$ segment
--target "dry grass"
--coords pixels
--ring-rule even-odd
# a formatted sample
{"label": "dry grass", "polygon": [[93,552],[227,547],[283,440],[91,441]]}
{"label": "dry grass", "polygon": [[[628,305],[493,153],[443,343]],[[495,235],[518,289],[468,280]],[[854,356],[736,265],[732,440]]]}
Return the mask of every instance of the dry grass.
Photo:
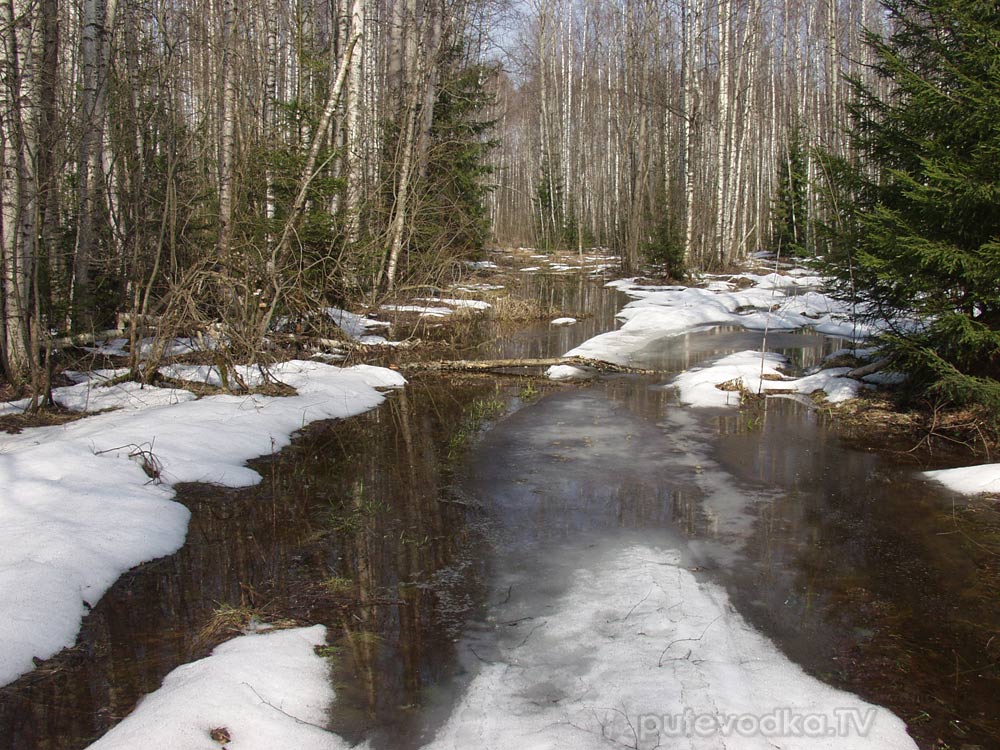
{"label": "dry grass", "polygon": [[197,634],[194,643],[194,648],[199,651],[208,649],[232,637],[261,629],[277,630],[298,627],[299,623],[295,620],[273,616],[266,607],[256,608],[246,604],[236,606],[221,604]]}
{"label": "dry grass", "polygon": [[522,298],[506,295],[489,300],[492,306],[486,313],[489,317],[502,322],[516,322],[540,320],[547,319],[559,314],[560,311],[542,303],[538,300]]}
{"label": "dry grass", "polygon": [[46,426],[61,425],[76,421],[99,412],[77,412],[56,407],[43,409],[36,412],[24,412],[7,414],[0,416],[0,432],[16,434],[27,428]]}
{"label": "dry grass", "polygon": [[335,576],[326,579],[320,583],[324,590],[335,597],[353,597],[355,593],[355,581],[343,577]]}
{"label": "dry grass", "polygon": [[916,408],[904,409],[882,394],[873,392],[839,404],[824,406],[836,425],[851,437],[862,440],[881,441],[889,440],[911,446],[908,452],[933,454],[944,453],[970,454],[984,457],[989,461],[995,461],[1000,454],[1000,437],[990,425],[992,416],[971,408],[946,408],[925,404]]}
{"label": "dry grass", "polygon": [[742,377],[738,377],[718,384],[715,387],[719,390],[726,392],[734,392],[740,394],[740,401],[741,405],[755,404],[764,400],[765,396],[763,393],[757,393],[748,388]]}

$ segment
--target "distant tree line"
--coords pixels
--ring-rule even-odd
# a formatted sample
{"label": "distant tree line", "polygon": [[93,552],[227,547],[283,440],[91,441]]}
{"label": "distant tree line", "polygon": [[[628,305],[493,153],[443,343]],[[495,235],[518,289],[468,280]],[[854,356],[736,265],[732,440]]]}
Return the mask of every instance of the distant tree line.
{"label": "distant tree line", "polygon": [[568,248],[598,243],[619,251],[630,269],[647,259],[661,260],[678,274],[685,268],[723,268],[760,250],[813,254],[821,242],[816,230],[824,208],[818,188],[823,167],[817,148],[843,156],[847,147],[847,75],[880,85],[869,66],[875,59],[863,32],[884,33],[887,21],[878,0],[774,0],[638,0],[610,3],[594,0],[531,0],[514,56],[518,62],[500,90],[500,148],[494,155],[500,188],[491,199],[491,217],[502,240]]}

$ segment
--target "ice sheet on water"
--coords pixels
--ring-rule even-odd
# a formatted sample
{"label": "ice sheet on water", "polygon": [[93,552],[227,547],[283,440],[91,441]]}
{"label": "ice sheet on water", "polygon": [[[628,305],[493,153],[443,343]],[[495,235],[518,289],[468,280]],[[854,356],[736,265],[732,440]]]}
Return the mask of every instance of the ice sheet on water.
{"label": "ice sheet on water", "polygon": [[[742,750],[760,748],[909,750],[916,747],[898,717],[809,677],[743,620],[720,587],[699,581],[684,567],[677,551],[632,546],[598,555],[574,574],[574,585],[547,609],[520,612],[515,604],[502,613],[503,622],[519,621],[516,627],[502,626],[495,662],[484,666],[429,748],[437,750],[524,748],[534,750],[607,748],[609,744],[644,749],[658,747],[717,748],[728,742]],[[779,716],[809,717],[810,727],[823,723],[818,736],[775,736],[761,720]],[[684,716],[696,717],[708,731],[684,733]],[[873,721],[865,736],[848,719]]]}

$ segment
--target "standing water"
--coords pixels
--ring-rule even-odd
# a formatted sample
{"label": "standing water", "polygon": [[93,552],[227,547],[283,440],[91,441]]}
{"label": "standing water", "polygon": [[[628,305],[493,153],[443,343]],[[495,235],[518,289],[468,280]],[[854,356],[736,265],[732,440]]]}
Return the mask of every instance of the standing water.
{"label": "standing water", "polygon": [[[982,636],[999,625],[995,604],[978,593],[985,553],[949,534],[950,497],[915,478],[914,467],[840,440],[813,406],[777,398],[740,413],[689,409],[677,405],[666,375],[735,351],[759,348],[762,335],[719,327],[659,341],[642,353],[640,364],[666,374],[605,377],[577,387],[500,377],[420,376],[378,410],[354,419],[311,426],[288,450],[254,463],[265,482],[250,491],[191,485],[180,497],[194,512],[187,544],[177,555],[142,566],[118,582],[87,618],[78,646],[0,692],[0,748],[80,748],[102,734],[177,665],[205,654],[231,626],[245,625],[252,612],[327,624],[337,699],[329,727],[349,740],[369,739],[375,748],[417,748],[441,732],[458,742],[477,741],[469,727],[489,731],[495,718],[483,712],[508,683],[516,688],[502,710],[522,715],[587,701],[598,655],[560,636],[556,602],[574,601],[583,583],[610,602],[609,576],[624,564],[687,571],[726,594],[740,614],[812,675],[896,712],[923,746],[997,746],[998,644]],[[456,355],[487,357],[555,357],[610,327],[624,297],[582,277],[531,279],[536,296],[560,310],[591,315],[573,327],[535,326],[512,333],[484,325]],[[810,333],[770,334],[767,345],[803,368],[816,363],[843,343]],[[650,586],[621,611],[607,610],[607,623],[637,621],[658,595]],[[684,660],[684,651],[664,650],[659,660]],[[499,664],[505,677],[489,683]]]}

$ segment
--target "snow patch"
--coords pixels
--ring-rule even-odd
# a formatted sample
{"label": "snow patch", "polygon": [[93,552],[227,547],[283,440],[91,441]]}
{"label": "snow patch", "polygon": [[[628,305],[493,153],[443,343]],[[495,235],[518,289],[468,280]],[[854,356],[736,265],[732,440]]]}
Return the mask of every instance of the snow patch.
{"label": "snow patch", "polygon": [[557,380],[588,379],[594,376],[590,371],[570,365],[555,365],[549,367],[546,372],[547,377],[552,380]]}
{"label": "snow patch", "polygon": [[721,390],[715,386],[729,382],[740,382],[744,388],[754,393],[761,391],[762,376],[782,377],[779,368],[787,361],[783,356],[772,353],[763,354],[755,351],[744,351],[725,357],[706,367],[696,368],[685,372],[675,378],[674,384],[677,389],[679,400],[683,403],[698,407],[722,407],[741,404],[741,393],[737,390]]}
{"label": "snow patch", "polygon": [[473,283],[471,284],[465,284],[452,287],[455,291],[470,293],[486,291],[498,291],[506,288],[502,285],[482,283]]}
{"label": "snow patch", "polygon": [[386,304],[379,308],[385,311],[396,312],[408,312],[417,313],[422,316],[433,317],[445,317],[450,315],[455,311],[449,307],[440,307],[416,305],[402,305]]}
{"label": "snow patch", "polygon": [[85,351],[104,356],[117,356],[122,357],[127,356],[127,350],[130,339],[124,338],[115,338],[96,342],[93,346],[82,347]]}
{"label": "snow patch", "polygon": [[[350,747],[345,741],[321,728],[335,696],[329,682],[329,664],[314,651],[325,643],[326,628],[318,626],[242,636],[219,645],[209,657],[179,667],[166,676],[160,689],[146,696],[129,716],[91,746],[91,750],[132,750],[141,746],[163,750],[216,750],[224,744],[232,750],[272,750],[276,748],[295,748],[299,750],[338,750]],[[225,731],[230,739],[223,743],[212,739],[212,730]]]}
{"label": "snow patch", "polygon": [[432,298],[418,298],[418,301],[431,302],[444,304],[454,308],[465,308],[482,311],[492,308],[490,304],[484,301],[468,299]]}
{"label": "snow patch", "polygon": [[952,490],[961,494],[974,495],[985,493],[1000,493],[1000,463],[997,463],[923,472],[923,476],[940,483]]}
{"label": "snow patch", "polygon": [[[840,402],[856,396],[863,384],[846,376],[851,368],[830,368],[796,379],[786,379],[779,369],[788,361],[781,355],[769,352],[745,351],[721,358],[708,365],[687,371],[676,377],[673,382],[681,402],[697,407],[714,407],[737,406],[741,403],[741,389],[755,394],[771,392],[809,394],[822,389],[830,402]],[[722,390],[716,386],[731,383],[730,389]]]}
{"label": "snow patch", "polygon": [[[108,381],[128,372],[126,370],[99,370],[90,375],[69,371],[65,374],[72,380],[78,381],[74,385],[54,388],[52,394],[54,404],[75,412],[94,412],[117,409],[138,410],[174,404],[196,399],[195,395],[183,389],[160,388],[129,381],[113,384]],[[0,415],[22,413],[30,406],[30,399],[22,399],[15,401],[0,403]]]}
{"label": "snow patch", "polygon": [[371,330],[389,327],[390,323],[369,318],[335,307],[324,308],[324,313],[350,338],[361,343],[370,343],[375,344],[388,343],[384,337],[371,335]]}
{"label": "snow patch", "polygon": [[578,322],[576,318],[570,317],[558,317],[560,318],[553,319],[550,323],[550,325],[557,326],[567,326],[572,325]]}
{"label": "snow patch", "polygon": [[872,328],[854,322],[849,305],[816,291],[823,281],[818,276],[764,275],[747,274],[742,277],[756,285],[752,288],[732,291],[730,282],[709,284],[709,288],[637,285],[634,277],[607,282],[606,287],[618,289],[634,299],[617,314],[622,323],[620,328],[592,338],[566,354],[628,365],[631,357],[657,339],[679,335],[703,328],[726,325],[752,330],[790,330],[812,328],[822,333],[850,338],[863,338],[874,332]]}

